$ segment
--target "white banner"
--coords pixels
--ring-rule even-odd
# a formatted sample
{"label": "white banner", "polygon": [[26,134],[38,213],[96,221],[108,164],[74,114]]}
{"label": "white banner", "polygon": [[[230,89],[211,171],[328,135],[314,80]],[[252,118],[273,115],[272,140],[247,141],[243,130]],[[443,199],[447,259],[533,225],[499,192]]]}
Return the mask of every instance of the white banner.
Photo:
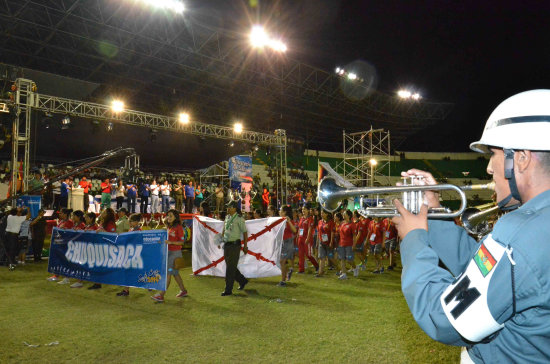
{"label": "white banner", "polygon": [[[238,268],[245,277],[250,278],[270,277],[280,275],[280,256],[286,219],[279,217],[268,218],[245,221],[248,233],[248,254],[240,256]],[[226,264],[223,258],[223,249],[218,249],[221,233],[223,229],[223,221],[201,216],[196,216],[193,221],[192,260],[192,268],[195,275],[208,275],[225,277]]]}

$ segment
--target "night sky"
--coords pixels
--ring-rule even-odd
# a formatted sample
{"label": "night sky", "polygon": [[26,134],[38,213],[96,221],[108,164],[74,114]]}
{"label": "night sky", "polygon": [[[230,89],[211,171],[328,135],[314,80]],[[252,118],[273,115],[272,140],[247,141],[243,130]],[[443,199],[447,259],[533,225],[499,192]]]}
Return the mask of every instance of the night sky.
{"label": "night sky", "polygon": [[[486,119],[494,108],[506,98],[522,91],[538,88],[550,88],[550,29],[548,25],[550,2],[538,1],[396,1],[280,0],[276,1],[254,0],[185,0],[186,16],[212,29],[229,31],[240,39],[246,39],[252,24],[264,24],[268,30],[286,40],[288,47],[287,57],[292,60],[315,66],[329,72],[352,63],[365,62],[375,72],[358,76],[365,79],[375,78],[377,90],[391,95],[404,86],[420,92],[426,100],[455,104],[451,114],[444,120],[428,127],[393,149],[401,151],[448,152],[468,151],[469,143],[479,139]],[[142,163],[154,166],[178,165],[187,168],[205,167],[236,153],[236,149],[227,149],[224,142],[205,140],[192,136],[185,136],[183,148],[175,136],[159,134],[157,143],[148,142],[149,130],[136,131],[135,141],[125,137],[131,132],[117,126],[117,133],[88,135],[84,144],[76,137],[63,138],[65,148],[53,148],[47,144],[49,137],[33,146],[33,157],[48,157],[54,154],[63,159],[72,159],[75,148],[84,154],[97,155],[106,149],[120,145],[135,147],[142,156]],[[137,6],[133,0],[104,0],[106,4],[125,6]],[[89,122],[74,120],[74,133],[84,130],[89,133]],[[215,148],[220,153],[203,153],[210,147]],[[175,158],[173,151],[178,147],[184,151]],[[341,142],[341,135],[335,135],[335,145]],[[197,151],[198,157],[190,157],[191,151]],[[3,148],[0,155],[9,153],[9,149]],[[4,58],[0,49],[0,62]],[[56,73],[52,69],[41,70]],[[159,148],[166,144],[171,148]]]}
{"label": "night sky", "polygon": [[279,12],[270,10],[267,2],[259,3],[263,14],[269,14],[273,19],[272,24],[282,23],[281,32],[286,31],[289,37],[289,57],[330,70],[357,60],[369,62],[377,70],[378,90],[391,94],[401,87],[413,87],[429,100],[455,103],[455,107],[447,119],[409,139],[400,149],[423,151],[467,151],[469,143],[480,137],[485,121],[495,107],[506,98],[518,92],[538,88],[550,88],[550,28],[548,24],[550,2],[537,1],[329,1],[296,1],[290,5],[283,2],[278,3]]}

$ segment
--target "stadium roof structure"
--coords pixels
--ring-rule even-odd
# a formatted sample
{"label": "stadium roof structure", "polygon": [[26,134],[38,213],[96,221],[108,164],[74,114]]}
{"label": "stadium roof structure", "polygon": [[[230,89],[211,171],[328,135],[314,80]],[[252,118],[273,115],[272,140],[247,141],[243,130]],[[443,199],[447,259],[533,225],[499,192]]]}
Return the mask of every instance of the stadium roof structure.
{"label": "stadium roof structure", "polygon": [[393,147],[397,147],[408,137],[430,125],[447,117],[453,104],[422,100],[418,102],[403,101],[395,96],[373,90],[368,82],[351,82],[333,73],[283,56],[251,51],[246,34],[230,24],[225,27],[206,10],[181,15],[153,12],[133,0],[1,0],[0,5],[0,62],[27,69],[40,71],[84,81],[93,86],[81,96],[87,101],[106,103],[109,96],[117,95],[134,109],[166,115],[174,115],[181,110],[189,110],[193,119],[206,123],[228,125],[241,118],[248,129],[271,133],[276,129],[286,129],[288,137],[304,138],[309,148],[342,151],[342,130],[353,132],[367,130],[371,127],[390,130]]}

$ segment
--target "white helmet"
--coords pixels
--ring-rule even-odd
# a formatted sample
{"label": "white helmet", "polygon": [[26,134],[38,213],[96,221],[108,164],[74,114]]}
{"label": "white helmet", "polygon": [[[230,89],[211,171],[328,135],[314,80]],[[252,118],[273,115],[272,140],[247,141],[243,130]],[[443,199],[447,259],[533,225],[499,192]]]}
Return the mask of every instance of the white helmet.
{"label": "white helmet", "polygon": [[470,148],[474,151],[484,153],[488,152],[489,146],[499,147],[504,149],[521,150],[546,151],[550,151],[550,90],[542,89],[523,92],[515,95],[502,102],[492,113],[486,123],[481,139],[470,144]]}

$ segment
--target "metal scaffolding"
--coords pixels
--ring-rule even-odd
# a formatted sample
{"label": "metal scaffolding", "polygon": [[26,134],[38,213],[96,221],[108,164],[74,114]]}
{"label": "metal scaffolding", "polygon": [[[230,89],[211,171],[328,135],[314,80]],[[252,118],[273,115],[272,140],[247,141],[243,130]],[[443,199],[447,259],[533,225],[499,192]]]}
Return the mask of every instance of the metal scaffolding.
{"label": "metal scaffolding", "polygon": [[286,131],[282,129],[275,130],[275,134],[284,139],[284,144],[276,146],[275,161],[275,167],[274,186],[280,206],[277,206],[277,208],[288,203],[287,198],[288,194],[287,183],[288,179],[287,160]]}
{"label": "metal scaffolding", "polygon": [[[32,81],[24,79],[17,79],[15,83],[16,90],[15,95],[15,117],[13,121],[12,138],[11,183],[10,195],[13,196],[17,193],[17,188],[19,177],[21,177],[21,190],[26,191],[28,186],[30,155],[31,114],[31,108],[35,101],[35,95],[32,89],[36,87]],[[19,169],[19,154],[21,148],[23,149],[22,170]]]}
{"label": "metal scaffolding", "polygon": [[391,162],[390,143],[390,132],[382,129],[373,129],[371,125],[371,130],[354,133],[347,133],[343,130],[343,160],[341,164],[344,178],[356,186],[361,187],[380,185],[388,185],[390,182],[390,166]]}

